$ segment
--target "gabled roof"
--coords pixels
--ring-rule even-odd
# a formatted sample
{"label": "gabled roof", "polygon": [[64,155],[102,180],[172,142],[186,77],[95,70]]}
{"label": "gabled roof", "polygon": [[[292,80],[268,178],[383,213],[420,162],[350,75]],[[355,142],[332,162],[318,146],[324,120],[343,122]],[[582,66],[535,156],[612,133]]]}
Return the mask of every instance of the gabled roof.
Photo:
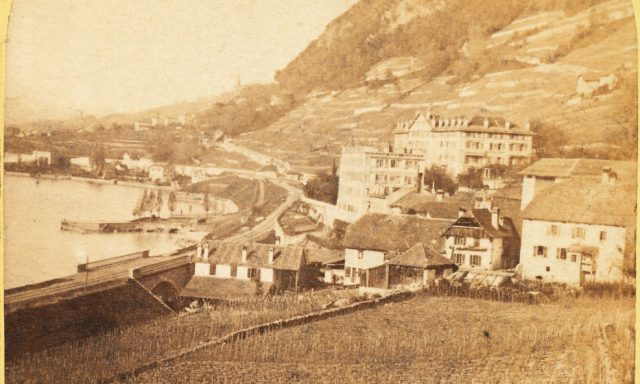
{"label": "gabled roof", "polygon": [[498,224],[497,228],[492,225],[492,213],[487,209],[483,208],[481,209],[472,209],[470,213],[458,218],[443,234],[443,236],[449,236],[472,237],[481,238],[488,237],[493,238],[508,237],[516,235],[515,228],[509,217],[502,217],[503,225]]}
{"label": "gabled roof", "polygon": [[403,213],[414,212],[418,214],[423,214],[433,218],[447,219],[454,220],[458,217],[458,213],[460,208],[468,209],[474,206],[473,194],[460,192],[449,198],[445,197],[442,201],[438,201],[436,197],[430,194],[413,192],[404,196],[395,202],[391,204],[391,207],[400,207]]}
{"label": "gabled roof", "polygon": [[403,251],[420,242],[431,246],[437,250],[443,248],[443,239],[440,234],[451,224],[453,220],[428,219],[410,215],[367,214],[347,228],[343,241],[343,246],[347,248],[367,250],[388,251]]}
{"label": "gabled roof", "polygon": [[522,219],[566,222],[582,224],[596,224],[627,227],[635,223],[636,211],[636,182],[616,182],[612,184],[605,184],[591,179],[575,178],[570,178],[545,190],[536,196],[522,213]]}
{"label": "gabled roof", "polygon": [[637,179],[637,163],[630,161],[602,160],[600,159],[577,159],[555,158],[543,158],[521,171],[520,174],[528,176],[563,178],[572,177],[600,177],[604,167],[608,167],[617,174],[620,179],[628,181]]}
{"label": "gabled roof", "polygon": [[[209,262],[213,264],[243,265],[254,268],[271,268],[281,270],[286,270],[297,271],[308,263],[322,263],[331,262],[337,259],[341,256],[342,252],[337,250],[332,250],[324,248],[307,248],[293,245],[281,246],[269,244],[253,243],[236,243],[217,240],[209,240]],[[243,247],[247,247],[247,260],[244,264],[242,261],[242,251]],[[274,259],[272,264],[269,264],[269,250],[273,248],[273,253]]]}
{"label": "gabled roof", "polygon": [[429,247],[424,246],[422,243],[417,243],[406,251],[392,259],[387,263],[394,265],[405,266],[417,268],[427,269],[431,267],[442,266],[455,266],[455,264],[441,254]]}

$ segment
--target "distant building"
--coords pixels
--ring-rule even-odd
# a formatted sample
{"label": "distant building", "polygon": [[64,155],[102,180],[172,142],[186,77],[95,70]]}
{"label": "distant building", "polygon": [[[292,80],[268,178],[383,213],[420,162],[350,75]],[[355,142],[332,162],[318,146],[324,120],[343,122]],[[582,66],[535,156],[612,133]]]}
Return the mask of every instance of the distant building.
{"label": "distant building", "polygon": [[201,182],[206,180],[206,169],[202,167],[194,167],[194,168],[191,175],[192,181],[192,183],[196,183]]}
{"label": "distant building", "polygon": [[447,118],[429,113],[423,114],[418,113],[413,120],[399,123],[394,132],[394,147],[401,152],[419,153],[424,156],[423,165],[427,169],[434,165],[442,168],[452,175],[457,175],[466,171],[471,167],[482,168],[491,164],[501,164],[506,166],[527,164],[531,160],[533,134],[528,123],[522,127],[500,118],[481,117],[477,116],[471,119],[461,118]]}
{"label": "distant building", "polygon": [[449,220],[431,220],[415,216],[399,215],[367,214],[347,228],[343,241],[343,246],[345,250],[345,285],[360,284],[366,270],[384,265],[386,261],[390,260],[416,244],[421,243],[439,252],[444,249],[444,240],[440,234],[453,222]]}
{"label": "distant building", "polygon": [[[531,158],[533,133],[527,123],[522,127],[499,118],[475,117],[471,119],[457,118],[445,118],[428,113],[424,114],[418,113],[413,120],[399,123],[394,132],[394,144],[383,150],[356,145],[352,142],[344,147],[341,155],[339,171],[340,179],[337,205],[341,209],[359,214],[370,212],[389,212],[391,203],[404,195],[402,194],[392,201],[388,201],[388,195],[405,188],[405,194],[412,190],[419,192],[422,187],[422,178],[426,170],[434,166],[444,169],[453,177],[467,171],[471,168],[484,168],[494,164],[513,166],[528,164]],[[483,179],[494,188],[499,188],[504,181],[500,178],[488,171],[483,173]]]}
{"label": "distant building", "polygon": [[472,193],[466,192],[458,192],[451,197],[447,196],[441,189],[434,193],[424,192],[420,193],[414,192],[408,194],[391,204],[392,213],[397,214],[403,214],[416,215],[434,219],[444,219],[453,220],[457,219],[460,208],[469,209],[474,208],[474,197]]}
{"label": "distant building", "polygon": [[53,164],[54,158],[54,154],[50,151],[44,151],[34,150],[32,153],[32,161],[37,162],[41,162],[48,166]]}
{"label": "distant building", "polygon": [[[589,160],[570,160],[550,159],[540,164],[536,163],[526,170],[523,197],[528,187],[533,189],[522,213],[522,243],[520,253],[523,277],[527,279],[581,285],[593,282],[615,282],[624,280],[626,272],[635,271],[636,216],[637,212],[636,189],[635,162],[608,162]],[[603,164],[610,164],[601,168],[599,177],[593,177],[594,166]],[[564,170],[552,166],[568,161],[572,166]]]}
{"label": "distant building", "polygon": [[163,183],[169,181],[173,173],[171,167],[166,163],[155,163],[149,167],[149,179],[154,182],[158,182]]}
{"label": "distant building", "polygon": [[371,210],[372,205],[377,205],[388,196],[394,192],[404,188],[415,190],[420,183],[419,164],[423,156],[406,153],[397,153],[390,151],[378,151],[373,148],[350,145],[343,149],[339,169],[339,188],[337,204],[339,208],[351,212],[363,214]]}

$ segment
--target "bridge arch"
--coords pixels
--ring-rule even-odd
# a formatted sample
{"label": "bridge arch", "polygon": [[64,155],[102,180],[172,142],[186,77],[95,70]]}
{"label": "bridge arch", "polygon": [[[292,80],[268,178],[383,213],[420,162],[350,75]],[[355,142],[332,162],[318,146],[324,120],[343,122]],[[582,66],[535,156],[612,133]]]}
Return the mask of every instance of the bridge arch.
{"label": "bridge arch", "polygon": [[175,285],[171,282],[166,280],[158,283],[151,291],[152,293],[160,299],[168,306],[174,310],[179,310],[179,300],[178,291]]}

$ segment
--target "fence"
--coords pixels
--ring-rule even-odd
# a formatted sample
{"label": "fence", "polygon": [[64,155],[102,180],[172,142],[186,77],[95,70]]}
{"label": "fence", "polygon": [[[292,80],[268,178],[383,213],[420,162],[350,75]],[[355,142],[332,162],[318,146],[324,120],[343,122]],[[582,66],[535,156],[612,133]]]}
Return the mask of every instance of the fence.
{"label": "fence", "polygon": [[480,299],[505,302],[512,302],[533,304],[537,304],[550,301],[549,297],[539,292],[530,291],[519,287],[491,287],[473,286],[466,284],[453,285],[445,284],[440,284],[429,287],[426,291],[427,294],[432,296],[453,297],[458,297]]}

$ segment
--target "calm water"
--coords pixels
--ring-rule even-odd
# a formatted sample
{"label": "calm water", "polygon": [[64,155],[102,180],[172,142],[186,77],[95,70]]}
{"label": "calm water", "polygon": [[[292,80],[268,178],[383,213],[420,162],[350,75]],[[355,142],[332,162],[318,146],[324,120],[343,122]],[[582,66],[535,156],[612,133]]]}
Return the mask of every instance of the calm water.
{"label": "calm water", "polygon": [[[84,234],[59,230],[60,221],[64,219],[89,220],[128,220],[132,218],[132,210],[144,190],[138,188],[109,185],[100,185],[68,180],[41,180],[38,186],[32,178],[6,175],[4,187],[4,251],[5,289],[65,276],[76,272],[77,264],[85,262],[87,257],[92,261],[151,248],[151,254],[166,252],[177,248],[176,241],[180,235],[172,235],[165,233]],[[169,194],[164,192],[165,205]],[[193,207],[195,213],[199,207]]]}

